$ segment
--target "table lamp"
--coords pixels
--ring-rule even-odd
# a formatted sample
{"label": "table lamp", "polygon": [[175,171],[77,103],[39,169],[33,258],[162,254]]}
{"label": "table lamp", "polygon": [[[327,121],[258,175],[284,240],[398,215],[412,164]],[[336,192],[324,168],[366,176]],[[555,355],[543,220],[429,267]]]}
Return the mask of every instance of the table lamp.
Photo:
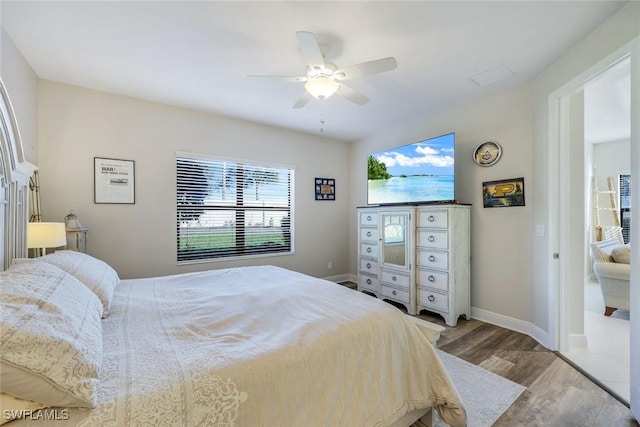
{"label": "table lamp", "polygon": [[27,224],[27,247],[36,249],[35,253],[38,254],[37,249],[41,250],[41,255],[46,255],[46,248],[54,248],[66,245],[65,223],[41,222],[32,222]]}

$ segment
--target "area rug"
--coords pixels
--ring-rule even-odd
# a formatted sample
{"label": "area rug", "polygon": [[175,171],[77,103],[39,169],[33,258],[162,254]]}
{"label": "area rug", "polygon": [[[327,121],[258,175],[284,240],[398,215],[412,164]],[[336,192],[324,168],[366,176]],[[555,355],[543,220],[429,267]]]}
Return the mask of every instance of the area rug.
{"label": "area rug", "polygon": [[[489,427],[509,408],[525,389],[525,387],[445,352],[438,350],[439,355],[453,382],[466,408],[468,421],[468,427]],[[433,427],[443,427],[448,426],[438,418],[437,411],[433,411]]]}

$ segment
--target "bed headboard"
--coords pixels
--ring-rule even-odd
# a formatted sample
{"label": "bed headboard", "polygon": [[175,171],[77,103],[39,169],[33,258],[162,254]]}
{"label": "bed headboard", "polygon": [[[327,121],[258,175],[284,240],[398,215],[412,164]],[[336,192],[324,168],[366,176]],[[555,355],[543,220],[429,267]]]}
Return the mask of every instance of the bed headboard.
{"label": "bed headboard", "polygon": [[4,84],[0,78],[0,235],[2,242],[0,249],[0,272],[8,268],[14,258],[27,257],[26,234],[26,226],[29,216],[29,178],[37,168],[25,160],[22,144],[13,108]]}

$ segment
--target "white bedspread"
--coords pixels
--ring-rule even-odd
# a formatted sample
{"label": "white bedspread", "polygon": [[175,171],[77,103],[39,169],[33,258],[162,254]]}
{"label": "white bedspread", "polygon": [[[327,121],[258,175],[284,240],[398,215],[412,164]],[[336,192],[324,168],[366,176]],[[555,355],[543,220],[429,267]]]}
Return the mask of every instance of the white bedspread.
{"label": "white bedspread", "polygon": [[[115,426],[282,426],[349,426],[387,426],[411,410],[436,406],[443,420],[454,425],[464,424],[465,416],[458,396],[435,351],[409,317],[390,305],[368,296],[329,282],[275,267],[245,267],[147,279],[125,280],[118,285],[109,317],[103,320],[104,354],[100,377],[97,409],[88,410],[70,409],[68,420],[57,421],[52,425]],[[18,424],[40,426],[42,421],[22,421]]]}

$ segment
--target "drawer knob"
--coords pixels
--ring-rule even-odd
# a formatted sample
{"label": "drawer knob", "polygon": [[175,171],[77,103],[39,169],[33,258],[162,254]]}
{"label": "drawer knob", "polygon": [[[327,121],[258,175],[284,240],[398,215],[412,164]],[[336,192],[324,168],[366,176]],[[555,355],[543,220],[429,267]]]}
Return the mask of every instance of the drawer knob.
{"label": "drawer knob", "polygon": [[372,235],[370,231],[369,230],[366,234],[367,237],[371,237],[371,235]]}
{"label": "drawer knob", "polygon": [[429,223],[430,222],[434,222],[435,221],[435,217],[432,215],[431,214],[428,218]]}
{"label": "drawer knob", "polygon": [[394,296],[397,295],[397,291],[393,290],[392,293]]}
{"label": "drawer knob", "polygon": [[397,280],[396,276],[392,276],[392,280],[395,281]]}
{"label": "drawer knob", "polygon": [[430,255],[428,258],[429,261],[431,262],[435,262],[436,259],[434,255]]}
{"label": "drawer knob", "polygon": [[366,283],[369,285],[373,284],[372,283],[371,279],[369,278],[367,278]]}
{"label": "drawer knob", "polygon": [[368,220],[366,221],[371,221],[372,220],[372,216],[370,215],[368,215],[366,219]]}
{"label": "drawer knob", "polygon": [[431,302],[434,302],[435,300],[435,299],[434,295],[429,295],[427,299]]}
{"label": "drawer knob", "polygon": [[428,241],[431,242],[435,242],[436,239],[434,235],[430,235],[428,238]]}
{"label": "drawer knob", "polygon": [[435,276],[431,275],[428,276],[428,281],[431,282],[435,282]]}
{"label": "drawer knob", "polygon": [[367,247],[367,248],[366,252],[369,253],[371,253],[372,250],[371,247]]}
{"label": "drawer knob", "polygon": [[369,263],[367,263],[366,266],[367,269],[370,269],[371,268],[371,264]]}

